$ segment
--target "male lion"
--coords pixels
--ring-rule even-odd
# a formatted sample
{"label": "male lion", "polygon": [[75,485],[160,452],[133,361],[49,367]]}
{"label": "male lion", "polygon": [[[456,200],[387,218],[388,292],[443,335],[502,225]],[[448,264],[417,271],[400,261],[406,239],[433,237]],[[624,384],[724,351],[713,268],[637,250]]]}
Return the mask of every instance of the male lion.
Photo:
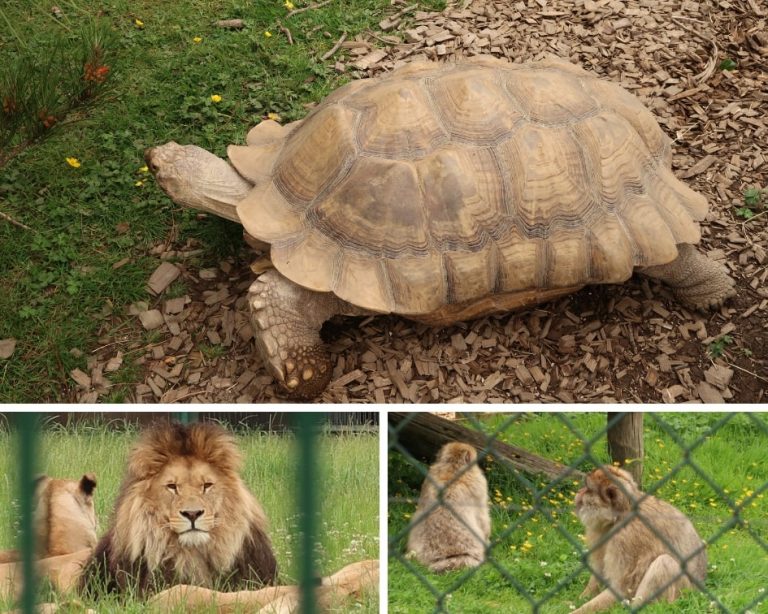
{"label": "male lion", "polygon": [[[41,558],[68,554],[95,546],[97,541],[97,523],[93,498],[96,480],[92,472],[84,475],[78,480],[52,478],[44,475],[36,479],[34,497],[35,501],[34,520],[34,528],[36,543],[36,556]],[[21,555],[15,550],[0,551],[0,564],[19,561]]]}
{"label": "male lion", "polygon": [[110,527],[98,544],[81,577],[81,588],[122,592],[134,588],[141,594],[151,593],[177,583],[182,583],[214,588],[253,583],[257,585],[274,584],[278,567],[266,532],[267,520],[260,505],[245,485],[240,475],[241,457],[232,436],[216,425],[199,423],[188,426],[160,424],[145,431],[129,454],[128,465],[117,499]]}

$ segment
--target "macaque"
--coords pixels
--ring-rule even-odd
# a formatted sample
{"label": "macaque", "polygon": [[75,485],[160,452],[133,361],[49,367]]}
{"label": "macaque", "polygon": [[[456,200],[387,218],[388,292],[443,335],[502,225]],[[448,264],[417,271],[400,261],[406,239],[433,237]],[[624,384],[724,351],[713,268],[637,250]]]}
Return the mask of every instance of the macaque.
{"label": "macaque", "polygon": [[[683,590],[704,582],[707,568],[705,545],[688,518],[672,505],[640,491],[629,473],[616,467],[605,466],[595,470],[585,477],[585,485],[575,496],[575,513],[586,527],[586,541],[590,551],[589,563],[593,573],[581,597],[589,597],[598,592],[601,582],[606,582],[606,589],[571,614],[586,614],[608,609],[619,599],[628,601],[635,607],[655,599],[675,600]],[[632,518],[601,544],[605,536],[627,517]],[[657,534],[670,544],[664,543]]]}
{"label": "macaque", "polygon": [[478,566],[484,561],[490,533],[491,524],[488,503],[488,491],[486,478],[477,464],[477,453],[471,445],[452,441],[442,447],[423,484],[420,497],[412,523],[407,546],[408,553],[436,573]]}

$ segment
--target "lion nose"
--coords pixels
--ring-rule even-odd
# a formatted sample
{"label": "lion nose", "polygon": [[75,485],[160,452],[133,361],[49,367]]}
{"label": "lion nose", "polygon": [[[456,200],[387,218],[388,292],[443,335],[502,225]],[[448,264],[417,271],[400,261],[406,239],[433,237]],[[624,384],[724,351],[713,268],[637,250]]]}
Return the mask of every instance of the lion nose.
{"label": "lion nose", "polygon": [[195,521],[204,514],[204,510],[183,510],[179,513],[191,522],[192,526],[194,526]]}

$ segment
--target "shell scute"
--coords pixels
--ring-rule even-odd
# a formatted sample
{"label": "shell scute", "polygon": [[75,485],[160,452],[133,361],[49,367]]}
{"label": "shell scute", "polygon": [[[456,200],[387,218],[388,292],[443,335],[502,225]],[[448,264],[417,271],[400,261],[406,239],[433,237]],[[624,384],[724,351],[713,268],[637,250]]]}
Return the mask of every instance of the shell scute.
{"label": "shell scute", "polygon": [[363,116],[357,131],[357,141],[365,154],[374,155],[390,158],[409,159],[423,156],[440,145],[448,141],[448,136],[439,122],[423,84],[418,81],[404,80],[384,80],[378,85],[367,88],[349,97],[344,103],[361,111]]}
{"label": "shell scute", "polygon": [[283,150],[275,166],[273,181],[289,202],[308,204],[312,201],[342,173],[356,158],[355,136],[353,130],[355,125],[356,115],[353,111],[336,105],[329,105],[317,111],[307,122],[304,129],[293,132],[286,142]]}

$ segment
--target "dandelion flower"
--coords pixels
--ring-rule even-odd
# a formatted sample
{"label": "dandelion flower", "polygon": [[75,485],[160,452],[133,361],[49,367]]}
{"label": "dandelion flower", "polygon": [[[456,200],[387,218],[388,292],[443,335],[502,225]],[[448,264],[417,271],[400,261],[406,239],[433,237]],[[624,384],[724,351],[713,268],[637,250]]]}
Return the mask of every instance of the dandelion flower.
{"label": "dandelion flower", "polygon": [[213,103],[218,103],[222,101],[222,97],[221,96],[217,94],[213,94],[210,98]]}
{"label": "dandelion flower", "polygon": [[73,168],[77,168],[81,167],[81,163],[80,162],[77,158],[73,157],[68,157],[64,160]]}
{"label": "dandelion flower", "polygon": [[269,31],[265,31],[264,34],[264,36],[268,38],[272,36],[272,33]]}
{"label": "dandelion flower", "polygon": [[292,11],[295,7],[295,6],[291,0],[285,0],[284,5],[285,6],[287,10]]}
{"label": "dandelion flower", "polygon": [[278,113],[270,112],[267,116],[269,120],[279,122],[281,119]]}
{"label": "dandelion flower", "polygon": [[143,29],[144,27],[144,22],[137,18],[134,21],[135,26],[139,29]]}
{"label": "dandelion flower", "polygon": [[196,36],[192,39],[193,43],[197,44],[201,43],[203,39],[199,36]]}
{"label": "dandelion flower", "polygon": [[138,181],[136,181],[134,185],[137,187],[142,187],[144,185],[144,181],[140,180]]}
{"label": "dandelion flower", "polygon": [[149,171],[148,167],[145,165],[139,168],[139,172],[144,173],[148,173]]}

